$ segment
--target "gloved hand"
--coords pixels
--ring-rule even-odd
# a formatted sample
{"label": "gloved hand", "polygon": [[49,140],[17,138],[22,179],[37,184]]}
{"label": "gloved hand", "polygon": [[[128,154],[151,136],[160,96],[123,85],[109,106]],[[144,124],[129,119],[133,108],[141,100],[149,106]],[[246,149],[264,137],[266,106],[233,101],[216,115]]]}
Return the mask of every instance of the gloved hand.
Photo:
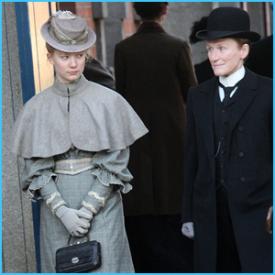
{"label": "gloved hand", "polygon": [[266,219],[266,231],[270,234],[272,234],[273,228],[272,223],[273,225],[273,206],[269,207]]}
{"label": "gloved hand", "polygon": [[61,221],[69,233],[73,236],[77,237],[81,237],[87,233],[90,226],[90,224],[87,220],[91,217],[89,215],[83,211],[78,210],[66,207],[64,205],[59,207],[56,211],[56,215]]}
{"label": "gloved hand", "polygon": [[86,215],[87,213],[87,218],[84,218],[90,223],[92,220],[94,215],[93,212],[92,212],[83,206],[77,211],[84,212]]}
{"label": "gloved hand", "polygon": [[181,231],[183,235],[190,239],[193,239],[194,237],[194,223],[192,222],[186,222],[188,223],[183,223],[182,226]]}

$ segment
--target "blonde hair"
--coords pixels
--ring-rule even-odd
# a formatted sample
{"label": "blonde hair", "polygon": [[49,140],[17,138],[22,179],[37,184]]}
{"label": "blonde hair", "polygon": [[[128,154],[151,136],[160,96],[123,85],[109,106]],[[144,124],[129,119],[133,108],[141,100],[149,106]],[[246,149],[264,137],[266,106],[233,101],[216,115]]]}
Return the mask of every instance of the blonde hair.
{"label": "blonde hair", "polygon": [[[47,43],[46,42],[46,47],[48,54],[52,54],[58,49],[56,49]],[[93,57],[90,55],[89,54],[87,49],[85,52],[85,61],[86,63],[92,60]]]}

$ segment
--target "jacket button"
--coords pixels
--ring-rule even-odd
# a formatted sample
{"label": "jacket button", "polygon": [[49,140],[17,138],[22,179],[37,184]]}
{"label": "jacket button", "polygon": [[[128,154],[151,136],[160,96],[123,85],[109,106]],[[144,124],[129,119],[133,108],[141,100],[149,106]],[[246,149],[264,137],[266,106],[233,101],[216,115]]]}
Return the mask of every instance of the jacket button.
{"label": "jacket button", "polygon": [[220,181],[221,184],[224,184],[225,182],[224,178],[223,180],[222,178]]}
{"label": "jacket button", "polygon": [[244,152],[239,152],[239,157],[242,158],[244,157]]}
{"label": "jacket button", "polygon": [[238,154],[240,158],[244,157],[244,152],[239,152],[239,154]]}
{"label": "jacket button", "polygon": [[240,180],[241,182],[245,182],[246,181],[245,177],[241,177]]}
{"label": "jacket button", "polygon": [[243,130],[243,126],[239,126],[238,129],[241,133]]}

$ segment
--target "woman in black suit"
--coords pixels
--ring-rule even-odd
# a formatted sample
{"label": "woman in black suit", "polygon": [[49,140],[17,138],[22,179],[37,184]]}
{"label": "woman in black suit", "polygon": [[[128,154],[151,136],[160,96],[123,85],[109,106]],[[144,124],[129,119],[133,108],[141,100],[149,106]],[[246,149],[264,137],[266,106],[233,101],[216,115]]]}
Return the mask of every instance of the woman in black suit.
{"label": "woman in black suit", "polygon": [[243,64],[249,53],[250,43],[258,40],[260,36],[250,30],[249,15],[239,8],[223,7],[213,10],[210,14],[207,24],[207,30],[198,32],[196,36],[207,41],[208,55],[215,77],[207,81],[195,88],[191,88],[188,94],[187,113],[187,134],[183,210],[183,219],[182,234],[194,239],[194,263],[196,272],[272,272],[272,231],[270,227],[272,212],[272,95],[272,80],[258,75],[246,69]]}

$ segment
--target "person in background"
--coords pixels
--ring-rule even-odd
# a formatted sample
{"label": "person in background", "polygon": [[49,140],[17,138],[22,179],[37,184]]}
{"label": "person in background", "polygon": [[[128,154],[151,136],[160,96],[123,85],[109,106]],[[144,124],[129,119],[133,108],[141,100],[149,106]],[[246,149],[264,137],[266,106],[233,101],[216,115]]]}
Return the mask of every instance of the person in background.
{"label": "person in background", "polygon": [[252,45],[250,54],[246,63],[246,65],[249,69],[258,74],[264,76],[271,78],[273,78],[273,35],[270,35],[260,40]]}
{"label": "person in background", "polygon": [[94,58],[88,58],[90,59],[86,62],[83,74],[89,81],[92,81],[114,90],[115,88],[115,83],[114,78],[111,72],[98,60]]}
{"label": "person in background", "polygon": [[[199,84],[213,77],[214,76],[213,71],[210,64],[208,57],[207,59],[203,61],[200,63],[194,65],[195,73]],[[203,30],[206,28],[207,24],[207,16],[203,16],[199,21],[194,22],[193,27],[192,25],[191,33],[189,37],[189,40],[191,44],[194,44],[203,41],[197,37],[196,34],[198,31]]]}
{"label": "person in background", "polygon": [[192,272],[192,241],[182,237],[180,230],[181,226],[180,216],[181,206],[181,197],[183,182],[183,164],[184,148],[185,107],[188,89],[197,84],[190,55],[190,48],[186,42],[170,35],[163,29],[162,24],[167,12],[168,2],[134,2],[134,9],[141,18],[141,24],[135,34],[117,44],[115,48],[115,75],[117,91],[128,100],[148,128],[150,132],[132,147],[129,167],[134,177],[134,190],[131,195],[124,198],[124,207],[126,218],[126,228],[136,272]]}
{"label": "person in background", "polygon": [[129,156],[129,146],[137,139],[146,134],[147,129],[129,104],[117,93],[96,83],[89,81],[82,75],[84,68],[88,49],[95,43],[96,35],[87,25],[84,19],[68,11],[58,11],[42,26],[41,33],[46,42],[48,60],[53,65],[55,72],[55,79],[53,85],[32,98],[26,103],[15,124],[13,139],[13,152],[24,160],[24,169],[21,182],[23,191],[30,195],[32,199],[41,200],[40,246],[41,250],[41,268],[43,273],[55,273],[55,257],[57,249],[68,245],[68,240],[73,237],[74,242],[81,242],[87,235],[90,240],[97,240],[101,244],[102,266],[95,272],[134,272],[127,236],[125,230],[121,193],[128,193],[132,188],[129,182],[133,177],[127,168]]}
{"label": "person in background", "polygon": [[250,43],[259,40],[260,36],[256,32],[250,31],[250,22],[248,13],[242,9],[231,7],[220,7],[211,12],[207,21],[207,28],[197,33],[198,38],[205,40],[209,58],[215,77],[190,90],[188,95],[187,114],[187,134],[185,158],[185,174],[182,215],[183,224],[182,232],[185,236],[194,239],[194,266],[195,272],[234,272],[255,272],[259,273],[272,272],[273,255],[272,248],[272,193],[273,177],[272,173],[273,163],[273,123],[272,119],[273,109],[273,87],[271,79],[257,75],[243,66],[244,62],[249,53]]}

